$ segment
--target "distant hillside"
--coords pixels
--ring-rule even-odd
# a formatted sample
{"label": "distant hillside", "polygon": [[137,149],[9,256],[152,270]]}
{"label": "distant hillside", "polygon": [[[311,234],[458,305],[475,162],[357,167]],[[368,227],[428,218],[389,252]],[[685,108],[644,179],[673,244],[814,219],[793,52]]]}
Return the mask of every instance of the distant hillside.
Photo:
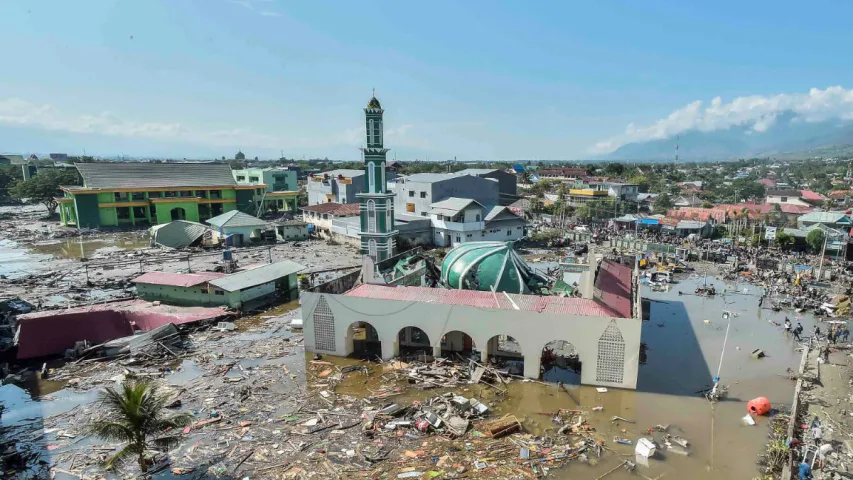
{"label": "distant hillside", "polygon": [[[793,121],[789,118],[780,118],[775,126],[766,132],[760,133],[744,128],[734,128],[722,131],[706,132],[695,131],[682,134],[678,140],[680,160],[693,162],[700,161],[722,160],[757,156],[761,157],[800,158],[807,156],[820,156],[849,155],[853,150],[853,122],[832,121],[812,123]],[[670,161],[674,159],[676,139],[670,139],[628,144],[609,154],[596,158],[602,160]]]}

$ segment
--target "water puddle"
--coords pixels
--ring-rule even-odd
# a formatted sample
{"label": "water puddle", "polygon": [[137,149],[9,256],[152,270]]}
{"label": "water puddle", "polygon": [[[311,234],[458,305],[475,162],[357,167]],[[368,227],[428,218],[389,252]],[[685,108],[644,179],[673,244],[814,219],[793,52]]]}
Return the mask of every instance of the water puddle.
{"label": "water puddle", "polygon": [[149,246],[148,232],[124,232],[112,234],[108,236],[73,237],[39,242],[28,245],[27,248],[33,252],[39,254],[51,255],[57,258],[73,260],[80,260],[81,258],[92,259],[99,255],[119,251],[145,248]]}

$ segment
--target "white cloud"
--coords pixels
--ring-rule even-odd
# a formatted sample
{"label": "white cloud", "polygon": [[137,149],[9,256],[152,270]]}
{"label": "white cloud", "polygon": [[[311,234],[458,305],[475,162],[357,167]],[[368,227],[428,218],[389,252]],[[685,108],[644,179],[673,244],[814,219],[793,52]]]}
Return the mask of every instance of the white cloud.
{"label": "white cloud", "polygon": [[270,17],[278,17],[282,16],[281,14],[273,11],[261,11],[260,14],[261,16]]}
{"label": "white cloud", "polygon": [[628,125],[623,133],[595,144],[589,151],[596,154],[609,153],[628,143],[641,142],[671,138],[678,134],[689,131],[700,131],[707,132],[727,129],[733,127],[747,127],[758,133],[767,131],[775,125],[780,114],[792,113],[795,121],[816,122],[835,118],[844,119],[853,119],[853,89],[846,89],[840,86],[833,86],[822,90],[815,88],[804,94],[781,94],[773,96],[756,95],[736,98],[728,103],[724,103],[720,97],[714,97],[706,108],[699,99],[673,112],[665,118],[646,126],[638,126],[632,123]]}
{"label": "white cloud", "polygon": [[201,145],[220,146],[244,145],[262,148],[278,148],[286,144],[282,139],[243,128],[211,130],[196,128],[178,123],[140,122],[124,120],[109,112],[97,114],[72,115],[62,112],[51,104],[37,105],[18,98],[0,100],[0,124],[84,134],[94,134],[111,136],[187,142]]}

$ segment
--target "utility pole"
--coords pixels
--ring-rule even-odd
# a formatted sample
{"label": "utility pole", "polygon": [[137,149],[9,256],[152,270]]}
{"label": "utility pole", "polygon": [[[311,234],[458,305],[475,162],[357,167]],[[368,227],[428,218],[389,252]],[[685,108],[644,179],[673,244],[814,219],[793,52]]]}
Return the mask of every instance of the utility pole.
{"label": "utility pole", "polygon": [[824,241],[823,248],[822,248],[820,261],[818,273],[817,277],[817,281],[821,281],[822,277],[822,270],[823,266],[826,247],[827,246],[828,236],[825,232],[824,235]]}

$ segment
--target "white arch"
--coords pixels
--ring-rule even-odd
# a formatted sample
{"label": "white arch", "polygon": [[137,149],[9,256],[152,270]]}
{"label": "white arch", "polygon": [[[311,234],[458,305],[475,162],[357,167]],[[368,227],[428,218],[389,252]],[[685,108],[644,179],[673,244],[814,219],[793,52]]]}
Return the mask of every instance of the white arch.
{"label": "white arch", "polygon": [[367,216],[368,220],[367,229],[368,233],[376,233],[377,230],[376,208],[374,200],[370,199],[367,203]]}
{"label": "white arch", "polygon": [[374,259],[375,261],[377,258],[377,244],[375,240],[376,239],[370,239],[368,242],[368,255]]}

